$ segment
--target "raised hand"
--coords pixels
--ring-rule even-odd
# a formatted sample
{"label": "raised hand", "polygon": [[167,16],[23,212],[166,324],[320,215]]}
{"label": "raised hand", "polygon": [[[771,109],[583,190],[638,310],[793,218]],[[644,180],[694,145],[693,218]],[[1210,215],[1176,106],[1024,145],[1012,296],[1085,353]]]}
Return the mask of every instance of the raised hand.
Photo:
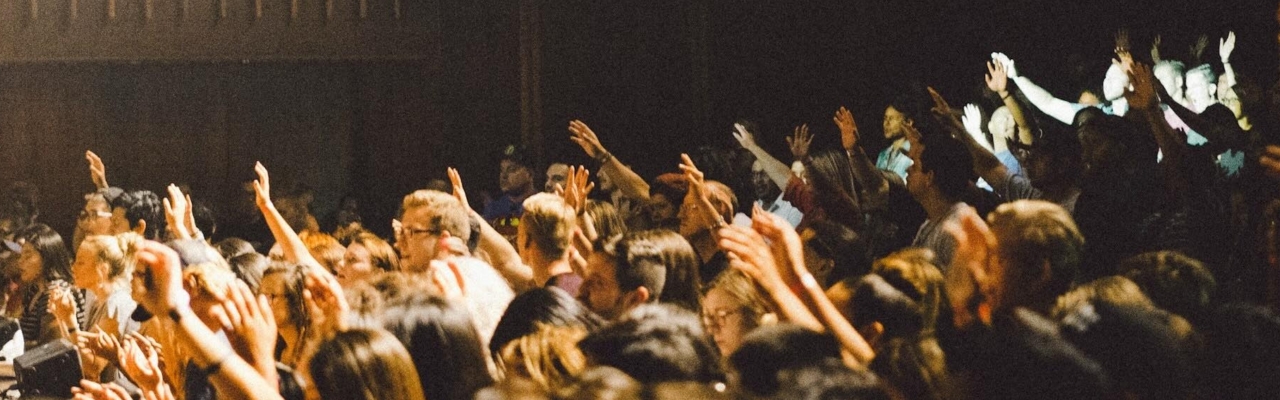
{"label": "raised hand", "polygon": [[257,175],[258,179],[253,182],[253,186],[256,196],[256,202],[259,207],[264,207],[272,203],[270,195],[270,180],[268,171],[261,162],[256,162],[254,168]]}
{"label": "raised hand", "polygon": [[1008,96],[1008,80],[1010,76],[1006,64],[998,60],[994,59],[987,63],[987,73],[985,77],[985,81],[988,89],[1000,96],[1002,99]]}
{"label": "raised hand", "polygon": [[1228,64],[1232,53],[1235,47],[1236,37],[1232,30],[1225,38],[1219,40],[1219,51],[1220,61],[1224,64]]}
{"label": "raised hand", "polygon": [[346,328],[346,315],[350,308],[347,302],[342,289],[335,277],[330,274],[318,271],[318,268],[311,268],[306,275],[305,281],[304,298],[309,308],[313,326],[322,337],[329,333],[340,331]]}
{"label": "raised hand", "polygon": [[981,128],[981,111],[977,105],[972,103],[965,106],[962,121],[966,131],[979,144],[988,151],[992,151],[992,145],[987,139]]}
{"label": "raised hand", "polygon": [[568,129],[571,133],[570,139],[581,147],[588,156],[594,159],[598,159],[603,155],[608,153],[603,146],[596,135],[586,124],[579,120],[574,120],[570,122]]}
{"label": "raised hand", "polygon": [[[454,196],[468,212],[469,214],[473,212],[467,197],[459,172],[454,168],[451,167],[446,170],[452,186]],[[397,232],[401,231],[400,221],[396,220],[393,220],[393,230]]]}
{"label": "raised hand", "polygon": [[1123,28],[1118,30],[1115,38],[1115,52],[1126,52],[1130,51],[1131,47],[1131,43],[1130,36],[1128,30]]}
{"label": "raised hand", "polygon": [[595,185],[589,178],[589,171],[583,166],[574,167],[570,166],[565,183],[566,187],[557,187],[557,191],[562,195],[568,205],[572,207],[575,211],[581,212],[585,206],[590,192],[594,189]]}
{"label": "raised hand", "polygon": [[786,137],[786,141],[795,160],[802,160],[808,156],[810,146],[812,142],[813,136],[808,130],[807,124],[802,124],[801,126],[795,127],[793,135]]}
{"label": "raised hand", "polygon": [[117,359],[122,371],[135,383],[139,385],[143,390],[156,390],[162,387],[163,381],[159,347],[153,340],[135,332],[124,338],[120,343],[120,349]]}
{"label": "raised hand", "polygon": [[[168,194],[168,198],[163,199],[163,206],[165,213],[168,228],[173,235],[178,239],[189,239],[193,237],[193,231],[187,223],[188,216],[192,215],[191,204],[189,195],[184,195],[176,185],[170,184],[167,189]],[[194,224],[192,216],[192,225]]]}
{"label": "raised hand", "polygon": [[797,287],[804,279],[814,279],[805,264],[804,259],[803,243],[798,233],[782,218],[763,210],[758,203],[753,206],[752,221],[752,228],[757,232],[768,242],[775,261],[781,268],[779,272],[789,287]]}
{"label": "raised hand", "polygon": [[948,299],[955,313],[956,326],[965,326],[977,321],[978,316],[973,314],[973,305],[985,294],[989,300],[998,295],[987,283],[987,272],[997,256],[997,243],[994,235],[974,210],[965,208],[962,212],[960,222],[946,225],[944,229],[955,238],[957,244],[952,260],[952,264],[945,277],[945,286]]}
{"label": "raised hand", "polygon": [[1019,77],[1013,60],[1003,53],[997,52],[993,52],[991,56],[995,62],[1003,66],[1008,78],[1015,78]]}
{"label": "raised hand", "polygon": [[705,224],[713,229],[723,226],[726,223],[724,219],[711,203],[708,190],[706,186],[704,174],[696,166],[687,154],[681,154],[682,162],[680,168],[688,181],[690,194],[696,196],[699,202],[697,209],[697,215],[702,219]]}
{"label": "raised hand", "polygon": [[255,296],[252,290],[242,281],[237,280],[222,303],[227,318],[221,321],[223,327],[233,348],[239,356],[252,364],[271,383],[275,377],[274,351],[277,340],[277,327],[269,301],[264,295]]}
{"label": "raised hand", "polygon": [[1196,42],[1191,45],[1189,50],[1193,60],[1198,62],[1202,59],[1204,51],[1206,50],[1209,43],[1209,39],[1207,35],[1201,35]]}
{"label": "raised hand", "polygon": [[132,398],[124,388],[114,383],[101,384],[88,380],[81,380],[79,387],[72,387],[73,398],[77,400],[132,400]]}
{"label": "raised hand", "polygon": [[100,157],[93,152],[86,150],[86,159],[88,162],[92,180],[97,189],[104,189],[109,187],[107,180],[105,166]]}
{"label": "raised hand", "polygon": [[1153,63],[1159,63],[1162,59],[1160,53],[1160,48],[1162,41],[1161,35],[1156,35],[1153,39],[1150,51],[1151,58]]}
{"label": "raised hand", "polygon": [[852,151],[857,144],[859,138],[857,126],[852,114],[848,109],[842,106],[838,109],[833,117],[833,121],[841,131],[841,137],[842,147],[847,151]]}
{"label": "raised hand", "polygon": [[188,308],[190,303],[190,295],[182,286],[181,262],[176,252],[165,245],[152,241],[140,241],[136,254],[138,264],[134,274],[133,297],[138,300],[141,305],[154,314],[162,315],[174,309]]}
{"label": "raised hand", "polygon": [[734,124],[735,131],[733,132],[733,136],[744,149],[750,149],[756,146],[753,133],[747,130],[745,126],[739,123]]}
{"label": "raised hand", "polygon": [[1142,63],[1132,63],[1127,71],[1133,89],[1126,92],[1125,96],[1131,106],[1136,109],[1140,109],[1150,111],[1158,111],[1159,103],[1159,98],[1157,94],[1155,79],[1150,67]]}
{"label": "raised hand", "polygon": [[750,277],[767,290],[771,288],[778,290],[788,290],[787,286],[774,255],[762,236],[757,232],[749,228],[734,225],[730,225],[720,230],[718,244],[720,248],[727,252],[731,267],[740,270]]}

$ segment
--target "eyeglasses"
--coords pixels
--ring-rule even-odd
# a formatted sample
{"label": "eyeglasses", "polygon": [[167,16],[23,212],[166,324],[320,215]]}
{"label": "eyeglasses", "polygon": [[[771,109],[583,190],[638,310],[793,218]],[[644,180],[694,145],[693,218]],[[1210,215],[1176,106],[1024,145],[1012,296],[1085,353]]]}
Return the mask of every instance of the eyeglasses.
{"label": "eyeglasses", "polygon": [[720,327],[724,325],[727,318],[732,315],[740,314],[742,310],[734,309],[721,309],[719,310],[703,311],[701,318],[705,326],[712,327]]}
{"label": "eyeglasses", "polygon": [[94,217],[105,218],[110,218],[114,215],[111,212],[97,211],[82,210],[79,215],[79,220],[86,220],[90,219]]}
{"label": "eyeglasses", "polygon": [[401,235],[405,238],[412,238],[415,236],[424,234],[431,235],[439,235],[442,231],[438,229],[429,229],[415,228],[403,227],[401,230]]}

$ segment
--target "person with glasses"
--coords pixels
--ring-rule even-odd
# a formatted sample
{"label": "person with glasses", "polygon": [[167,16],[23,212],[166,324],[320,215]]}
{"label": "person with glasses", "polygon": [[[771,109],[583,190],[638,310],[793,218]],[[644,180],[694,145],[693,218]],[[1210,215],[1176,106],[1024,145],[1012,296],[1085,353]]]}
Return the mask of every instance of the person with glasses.
{"label": "person with glasses", "polygon": [[774,319],[765,300],[757,290],[753,281],[741,271],[734,269],[728,269],[712,280],[704,293],[701,312],[701,318],[707,332],[713,339],[724,361],[740,347],[746,335],[760,326],[765,319]]}

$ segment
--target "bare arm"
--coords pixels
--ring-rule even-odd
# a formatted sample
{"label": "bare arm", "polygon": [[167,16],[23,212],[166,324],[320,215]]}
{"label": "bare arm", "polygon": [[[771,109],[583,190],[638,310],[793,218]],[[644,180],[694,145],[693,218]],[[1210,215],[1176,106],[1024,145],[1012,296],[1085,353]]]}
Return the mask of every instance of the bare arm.
{"label": "bare arm", "polygon": [[1161,168],[1171,194],[1182,193],[1191,186],[1181,171],[1181,166],[1186,158],[1186,138],[1174,130],[1163,116],[1159,104],[1154,76],[1149,66],[1139,63],[1132,63],[1128,70],[1134,90],[1126,94],[1135,118],[1141,118],[1151,130],[1163,155]]}
{"label": "bare arm", "polygon": [[[764,168],[765,172],[778,187],[785,190],[787,184],[793,175],[792,171],[788,166],[772,156],[755,142],[753,133],[748,131],[742,124],[734,124],[735,129],[734,136],[742,147],[752,153]],[[797,133],[800,131],[797,126]]]}
{"label": "bare arm", "polygon": [[522,261],[517,251],[511,243],[491,226],[485,219],[469,206],[459,173],[455,168],[449,168],[448,173],[455,195],[467,210],[473,220],[478,221],[481,230],[477,250],[482,251],[488,256],[490,264],[505,278],[517,293],[532,287],[534,283],[532,269]]}
{"label": "bare arm", "polygon": [[634,199],[647,200],[649,196],[649,184],[641,177],[606,150],[599,140],[597,135],[582,121],[575,120],[570,122],[569,129],[572,135],[570,139],[580,146],[588,156],[600,162],[600,172],[609,176],[625,197]]}
{"label": "bare arm", "polygon": [[858,144],[860,137],[856,123],[850,111],[844,107],[840,107],[833,117],[833,122],[840,128],[842,146],[850,158],[855,178],[864,190],[860,197],[867,199],[889,191],[889,183],[880,172]]}
{"label": "bare arm", "polygon": [[268,170],[259,162],[254,167],[259,178],[253,184],[256,195],[256,203],[275,239],[281,247],[286,261],[302,264],[320,270],[325,270],[322,266],[310,253],[296,232],[284,219],[274,205],[270,196],[270,180]]}
{"label": "bare arm", "polygon": [[1017,127],[1019,142],[1025,145],[1031,145],[1034,140],[1032,129],[1021,105],[1008,89],[1008,79],[1011,73],[1003,61],[996,60],[987,64],[988,73],[985,78],[988,88],[1000,96],[1004,105],[1010,112]]}

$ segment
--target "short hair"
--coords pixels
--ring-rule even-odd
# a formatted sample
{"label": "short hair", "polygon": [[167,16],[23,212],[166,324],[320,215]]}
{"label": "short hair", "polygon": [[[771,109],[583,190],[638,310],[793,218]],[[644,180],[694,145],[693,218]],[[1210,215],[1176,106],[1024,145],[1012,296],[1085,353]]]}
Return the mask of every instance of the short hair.
{"label": "short hair", "polygon": [[108,265],[107,279],[111,281],[125,281],[131,278],[137,261],[135,256],[138,244],[143,240],[140,236],[132,232],[125,232],[118,235],[95,235],[86,237],[82,243],[81,249],[87,245],[93,250],[98,261]]}
{"label": "short hair", "polygon": [[1049,317],[1054,320],[1060,320],[1083,303],[1102,301],[1115,305],[1153,310],[1157,309],[1154,303],[1145,295],[1140,287],[1127,277],[1113,275],[1097,279],[1091,282],[1077,286],[1058,298],[1054,309],[1050,312]]}
{"label": "short hair", "polygon": [[369,400],[390,399],[421,400],[425,399],[421,380],[405,346],[384,330],[353,329],[339,332],[319,344],[309,363],[311,377],[321,397],[328,399],[358,399]]}
{"label": "short hair", "polygon": [[537,193],[526,199],[523,203],[523,212],[520,223],[525,229],[527,240],[531,240],[535,245],[549,257],[556,258],[562,257],[569,249],[577,223],[577,215],[575,210],[566,203],[562,197],[548,193]]}
{"label": "short hair", "polygon": [[516,374],[511,371],[522,371],[546,390],[553,391],[565,386],[573,377],[586,369],[586,359],[576,344],[589,333],[584,326],[561,326],[539,325],[535,332],[521,337],[503,346],[498,355],[509,378]]}
{"label": "short hair", "polygon": [[229,260],[234,257],[248,253],[255,253],[256,251],[251,243],[243,239],[231,237],[216,242],[213,246],[223,257]]}
{"label": "short hair", "polygon": [[42,269],[42,278],[50,282],[60,280],[68,282],[73,282],[73,275],[71,270],[72,256],[63,239],[56,231],[44,224],[38,223],[28,225],[14,234],[17,241],[30,245],[40,256],[43,262]]}
{"label": "short hair", "polygon": [[672,305],[660,304],[645,304],[631,310],[618,321],[589,335],[578,344],[592,365],[605,365],[621,370],[642,383],[649,384],[662,382],[685,381],[711,382],[721,377],[715,347],[708,339],[697,316],[690,311]]}
{"label": "short hair", "polygon": [[649,292],[650,301],[660,301],[676,304],[691,310],[699,309],[699,295],[701,284],[698,272],[698,259],[688,241],[676,233],[668,230],[648,230],[629,233],[617,238],[604,246],[603,254],[612,260],[615,267],[615,276],[621,291],[627,292],[644,286]]}
{"label": "short hair", "polygon": [[201,263],[188,266],[182,270],[184,286],[193,298],[202,297],[219,301],[224,298],[235,285],[236,277],[225,265],[219,265],[211,263]]}
{"label": "short hair", "polygon": [[1200,75],[1210,84],[1217,84],[1217,76],[1211,64],[1202,64],[1186,71],[1186,76],[1195,75]]}
{"label": "short hair", "polygon": [[822,363],[829,359],[839,360],[841,356],[840,349],[835,339],[829,334],[820,333],[789,323],[763,327],[747,334],[738,350],[729,357],[729,362],[737,373],[740,388],[751,394],[759,396],[773,396],[780,387],[778,372],[782,370],[799,368]]}
{"label": "short hair", "polygon": [[1136,255],[1121,261],[1118,267],[1118,272],[1136,283],[1156,305],[1171,312],[1194,319],[1201,317],[1210,305],[1217,285],[1213,275],[1207,267],[1200,261],[1176,251],[1155,251]]}
{"label": "short hair", "polygon": [[567,400],[639,400],[644,386],[639,382],[619,369],[607,366],[592,366],[581,373],[573,383],[559,390],[556,394],[556,398]]}
{"label": "short hair", "polygon": [[1163,69],[1171,69],[1176,72],[1179,77],[1185,74],[1186,68],[1186,64],[1180,61],[1174,60],[1162,60],[1156,63],[1153,67],[1153,71]]}
{"label": "short hair", "polygon": [[431,217],[430,226],[425,228],[442,232],[447,231],[454,237],[465,239],[471,237],[471,227],[468,213],[465,207],[453,196],[443,192],[431,190],[418,190],[404,197],[402,205],[402,216],[417,208],[427,208]]}
{"label": "short hair", "polygon": [[[1038,200],[1021,200],[1000,205],[988,218],[988,222],[1000,245],[998,250],[1001,264],[1005,269],[1000,304],[994,304],[998,308],[1017,306],[1040,307],[1039,312],[1047,312],[1057,297],[1069,289],[1079,273],[1083,255],[1084,239],[1070,214],[1058,204]],[[1049,268],[1048,281],[1041,285],[1034,284],[1045,272],[1041,269],[1047,264]]]}
{"label": "short hair", "polygon": [[948,135],[940,134],[927,135],[922,138],[923,149],[920,154],[919,160],[922,164],[919,169],[923,172],[932,172],[934,176],[932,181],[934,186],[949,200],[956,200],[961,198],[969,187],[970,179],[973,174],[973,163],[971,154],[960,141]]}
{"label": "short hair", "polygon": [[146,222],[146,227],[142,235],[149,240],[160,240],[166,231],[167,221],[164,215],[161,201],[159,197],[151,191],[143,190],[137,190],[124,193],[111,203],[112,208],[121,208],[125,210],[125,217],[131,229],[135,228],[140,220]]}
{"label": "short hair", "polygon": [[479,390],[493,383],[485,356],[484,347],[466,308],[441,298],[418,292],[386,305],[382,312],[383,326],[404,344],[420,378],[422,388],[428,399],[461,399],[470,398]]}
{"label": "short hair", "polygon": [[539,325],[562,326],[583,326],[592,331],[603,325],[603,321],[564,290],[554,286],[532,289],[519,294],[509,303],[504,313],[496,326],[488,346],[492,354],[497,355],[504,346],[513,340],[537,331]]}
{"label": "short hair", "polygon": [[254,293],[258,292],[262,277],[269,262],[267,257],[255,252],[251,252],[235,256],[228,259],[228,264],[237,278],[245,282]]}
{"label": "short hair", "polygon": [[358,244],[366,249],[369,253],[372,266],[377,269],[384,272],[391,271],[399,271],[401,267],[397,254],[391,245],[376,235],[368,232],[361,232],[354,235],[351,241],[354,244]]}
{"label": "short hair", "polygon": [[1188,359],[1181,348],[1176,334],[1156,310],[1149,308],[1118,305],[1100,299],[1095,301],[1079,303],[1063,318],[1062,335],[1079,349],[1106,369],[1119,390],[1134,394],[1139,398],[1176,398],[1192,392],[1193,372]]}

